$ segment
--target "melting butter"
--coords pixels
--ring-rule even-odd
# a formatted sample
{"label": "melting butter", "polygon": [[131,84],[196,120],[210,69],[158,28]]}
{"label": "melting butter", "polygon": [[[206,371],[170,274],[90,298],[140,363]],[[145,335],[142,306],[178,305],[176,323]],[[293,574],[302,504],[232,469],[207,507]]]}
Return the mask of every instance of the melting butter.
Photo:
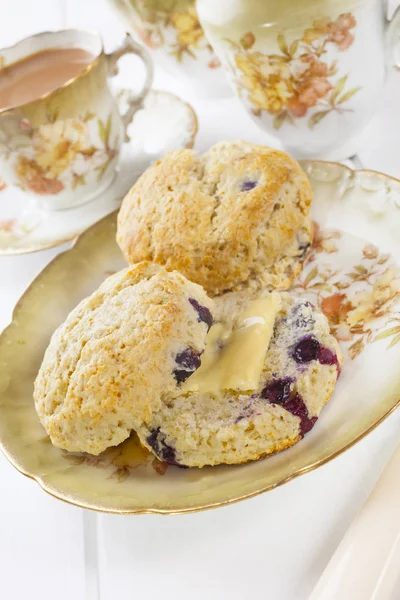
{"label": "melting butter", "polygon": [[216,392],[225,389],[233,389],[243,391],[253,390],[257,387],[266,354],[272,335],[276,315],[279,309],[279,295],[272,293],[267,296],[250,302],[240,314],[236,328],[231,332],[220,323],[213,325],[208,333],[205,351],[202,356],[201,366],[185,383],[182,387],[182,392],[197,391],[201,393]]}

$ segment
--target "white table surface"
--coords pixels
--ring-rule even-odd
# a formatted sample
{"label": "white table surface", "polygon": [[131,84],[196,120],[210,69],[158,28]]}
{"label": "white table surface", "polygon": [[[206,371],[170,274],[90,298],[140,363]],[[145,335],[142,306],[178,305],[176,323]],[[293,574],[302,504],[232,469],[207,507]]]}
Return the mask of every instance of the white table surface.
{"label": "white table surface", "polygon": [[[148,600],[225,600],[263,599],[284,600],[306,600],[313,587],[354,516],[368,495],[400,437],[400,415],[398,411],[364,440],[329,464],[274,491],[229,507],[192,515],[169,517],[153,515],[126,517],[97,514],[67,505],[45,494],[35,483],[21,475],[0,454],[0,600],[38,600],[112,600],[144,597]],[[104,36],[106,48],[111,49],[122,39],[123,29],[104,0],[3,0],[0,27],[0,45],[7,45],[26,35],[42,30],[71,26],[98,29]],[[242,138],[256,142],[274,144],[250,120],[236,100],[200,101],[178,82],[157,71],[155,87],[173,91],[193,103],[199,118],[199,133],[196,146],[200,151],[223,139]],[[364,167],[383,171],[400,178],[399,138],[400,124],[400,73],[390,73],[380,108],[364,135],[364,145],[359,157]],[[18,257],[0,257],[0,330],[9,322],[14,304],[35,276],[64,247]],[[121,75],[121,83],[128,83],[132,75],[139,80],[140,71],[131,67]],[[400,598],[400,584],[393,600]]]}

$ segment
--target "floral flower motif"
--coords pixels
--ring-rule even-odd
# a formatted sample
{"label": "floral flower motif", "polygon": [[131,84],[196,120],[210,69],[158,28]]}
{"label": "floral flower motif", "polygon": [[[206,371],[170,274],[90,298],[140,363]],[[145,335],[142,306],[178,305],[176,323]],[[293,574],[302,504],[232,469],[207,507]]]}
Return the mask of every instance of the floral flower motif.
{"label": "floral flower motif", "polygon": [[[341,262],[329,260],[330,264],[324,262],[324,257],[317,258],[318,253],[325,253],[327,257],[340,251],[333,241],[342,237],[339,231],[324,231],[314,223],[314,238],[313,247],[306,261],[306,266],[299,280],[293,287],[294,292],[308,297],[318,306],[328,319],[333,334],[340,342],[349,342],[348,355],[352,360],[357,357],[373,339],[380,326],[380,320],[385,319],[389,323],[393,307],[400,298],[400,273],[395,267],[388,266],[390,255],[381,254],[375,246],[368,244],[362,248],[360,259],[348,273],[335,266]],[[377,335],[375,339],[396,334],[396,344],[400,339],[400,316],[397,326]]]}
{"label": "floral flower motif", "polygon": [[84,464],[100,468],[113,468],[113,472],[109,475],[109,479],[114,479],[120,484],[130,476],[132,470],[140,468],[151,468],[159,475],[165,475],[169,465],[160,461],[156,458],[145,448],[141,445],[139,440],[134,433],[130,438],[117,446],[109,448],[97,456],[90,455],[85,453],[76,453],[63,452],[63,457],[75,466]]}
{"label": "floral flower motif", "polygon": [[78,119],[69,119],[64,121],[58,121],[54,123],[42,126],[33,132],[32,141],[35,151],[35,161],[40,168],[52,178],[57,178],[68,168],[75,159],[77,155],[85,149],[85,138],[87,135],[84,124]]}
{"label": "floral flower motif", "polygon": [[321,303],[321,307],[322,311],[329,320],[331,326],[336,326],[343,322],[347,317],[348,313],[354,308],[351,302],[349,302],[346,295],[342,293],[336,293],[322,299]]}
{"label": "floral flower motif", "polygon": [[37,214],[27,212],[19,218],[16,218],[0,220],[0,246],[8,246],[12,243],[19,240],[33,231],[40,223],[43,217]]}
{"label": "floral flower motif", "polygon": [[305,31],[302,38],[302,41],[307,44],[311,44],[325,37],[327,42],[332,42],[342,51],[346,50],[354,42],[354,35],[350,33],[350,29],[353,29],[356,25],[356,21],[351,13],[346,13],[340,15],[336,21],[332,21],[328,18],[321,18],[313,21],[313,26]]}
{"label": "floral flower motif", "polygon": [[339,50],[343,51],[349,48],[354,40],[354,36],[349,30],[354,28],[356,24],[355,18],[350,13],[346,13],[339,16],[336,23],[329,23],[327,27],[328,41],[335,43]]}
{"label": "floral flower motif", "polygon": [[399,295],[400,291],[400,281],[398,272],[392,268],[388,268],[372,283],[372,289],[356,292],[354,298],[354,304],[355,308],[349,312],[347,320],[351,327],[362,324],[365,324],[385,314],[387,305]]}
{"label": "floral flower motif", "polygon": [[[204,33],[199,21],[195,5],[195,0],[177,3],[170,0],[156,0],[152,2],[145,0],[131,0],[130,4],[134,13],[133,25],[142,42],[153,50],[169,44],[171,50],[171,55],[175,56],[179,63],[185,54],[196,60],[199,51],[206,50],[213,54],[212,49],[205,37]],[[208,68],[213,69],[220,67],[220,61],[214,56],[208,63]],[[169,42],[169,34],[173,32],[174,42]]]}
{"label": "floral flower motif", "polygon": [[264,110],[274,115],[280,114],[290,98],[293,91],[290,75],[290,70],[287,64],[269,60],[269,57],[259,52],[254,52],[248,57],[241,54],[236,55],[235,59],[236,65],[243,74],[240,80],[242,87],[248,91],[248,97],[253,107],[260,110]]}
{"label": "floral flower motif", "polygon": [[56,178],[51,178],[46,176],[46,171],[33,159],[31,159],[19,154],[15,168],[15,171],[24,188],[41,195],[52,195],[61,192],[64,188],[64,184]]}
{"label": "floral flower motif", "polygon": [[361,89],[357,87],[345,91],[348,74],[333,83],[332,78],[337,72],[336,62],[328,63],[326,57],[328,45],[333,45],[340,51],[346,51],[354,41],[354,34],[350,32],[357,25],[352,13],[342,13],[335,21],[328,18],[314,19],[311,28],[305,30],[301,38],[294,40],[289,46],[283,34],[279,34],[277,40],[280,54],[266,54],[252,50],[257,40],[253,32],[248,32],[242,36],[238,44],[228,40],[235,52],[234,63],[231,68],[239,89],[247,91],[247,98],[255,115],[260,116],[264,111],[275,117],[273,123],[275,128],[281,127],[285,121],[293,124],[293,118],[305,117],[312,108],[322,108],[309,117],[308,126],[312,128],[331,112],[335,111],[340,113],[350,109],[341,106],[353,97]]}
{"label": "floral flower motif", "polygon": [[42,195],[55,195],[67,188],[75,189],[79,185],[85,185],[87,174],[93,170],[98,171],[98,180],[102,177],[110,163],[116,155],[117,141],[111,142],[111,114],[104,123],[99,119],[97,124],[99,143],[94,146],[90,141],[93,137],[89,127],[93,128],[92,122],[95,117],[94,113],[87,113],[80,118],[60,119],[57,113],[48,109],[46,113],[48,122],[34,128],[28,119],[0,120],[0,152],[6,160],[15,158],[14,170],[21,188]]}
{"label": "floral flower motif", "polygon": [[220,67],[221,67],[221,62],[215,55],[208,63],[208,67],[211,69],[216,69]]}
{"label": "floral flower motif", "polygon": [[196,10],[194,6],[188,8],[187,12],[179,12],[171,14],[171,22],[177,32],[177,41],[180,46],[188,48],[192,46],[197,47],[198,43],[204,36],[204,34],[197,16]]}
{"label": "floral flower motif", "polygon": [[141,26],[136,26],[135,30],[141,42],[149,48],[154,50],[162,45],[162,41],[155,36],[155,32],[150,29],[146,28],[142,28]]}
{"label": "floral flower motif", "polygon": [[313,225],[313,235],[312,252],[320,253],[323,252],[328,253],[332,253],[337,252],[338,248],[333,240],[340,238],[340,232],[334,231],[322,231],[319,225],[314,220]]}
{"label": "floral flower motif", "polygon": [[364,247],[363,252],[363,256],[368,259],[374,259],[378,257],[379,252],[378,248],[375,245],[369,244]]}
{"label": "floral flower motif", "polygon": [[5,220],[0,220],[0,232],[5,233],[9,233],[13,232],[14,229],[16,224],[16,220],[14,219],[9,219]]}

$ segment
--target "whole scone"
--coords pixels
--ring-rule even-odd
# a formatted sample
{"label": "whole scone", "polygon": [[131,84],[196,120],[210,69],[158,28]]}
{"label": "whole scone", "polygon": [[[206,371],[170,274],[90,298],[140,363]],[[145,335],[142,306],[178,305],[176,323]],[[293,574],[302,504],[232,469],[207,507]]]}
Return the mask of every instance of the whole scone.
{"label": "whole scone", "polygon": [[105,280],[99,289],[77,306],[53,335],[47,349],[34,386],[35,406],[39,417],[54,445],[70,451],[83,451],[96,455],[109,447],[123,442],[137,426],[152,419],[153,413],[161,408],[161,392],[173,394],[179,381],[200,364],[199,356],[204,350],[206,335],[212,321],[212,302],[201,288],[176,272],[168,272],[160,266],[144,262],[121,271]]}
{"label": "whole scone", "polygon": [[232,290],[272,288],[287,289],[298,275],[312,240],[310,213],[312,193],[308,179],[298,163],[286,153],[263,146],[242,142],[225,142],[216,145],[203,155],[185,149],[171,152],[145,171],[124,199],[118,218],[117,240],[128,262],[133,263],[146,260],[164,265],[169,269],[177,269],[191,280],[202,285],[212,297]]}
{"label": "whole scone", "polygon": [[[197,375],[192,373],[182,385],[180,393],[165,394],[160,410],[154,411],[150,421],[140,426],[137,430],[142,443],[161,460],[177,465],[202,467],[208,465],[244,463],[282,450],[298,442],[314,425],[322,409],[332,395],[339,375],[342,357],[337,341],[330,333],[327,319],[307,301],[293,297],[288,294],[274,292],[279,298],[273,330],[258,381],[252,390],[224,389],[207,393],[191,390],[191,379]],[[232,293],[216,300],[214,325],[209,335],[223,321],[232,327],[246,299],[244,295]],[[217,354],[224,346],[224,340],[214,339]]]}

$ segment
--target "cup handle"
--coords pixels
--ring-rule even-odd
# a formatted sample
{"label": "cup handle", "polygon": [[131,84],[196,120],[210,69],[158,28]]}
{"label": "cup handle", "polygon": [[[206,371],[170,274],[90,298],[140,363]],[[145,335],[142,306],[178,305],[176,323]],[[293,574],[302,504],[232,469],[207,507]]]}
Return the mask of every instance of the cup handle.
{"label": "cup handle", "polygon": [[400,7],[398,7],[395,12],[393,16],[387,25],[386,38],[388,65],[392,67],[393,66],[400,70]]}
{"label": "cup handle", "polygon": [[108,63],[110,75],[116,75],[118,71],[117,61],[123,56],[130,53],[134,54],[140,57],[144,64],[146,71],[146,77],[142,89],[136,94],[130,97],[128,101],[128,108],[121,116],[125,129],[125,138],[128,142],[127,128],[137,110],[143,106],[143,101],[150,90],[153,79],[154,71],[152,59],[146,49],[132,39],[130,34],[127,33],[122,45],[111,53],[106,55],[106,59]]}

